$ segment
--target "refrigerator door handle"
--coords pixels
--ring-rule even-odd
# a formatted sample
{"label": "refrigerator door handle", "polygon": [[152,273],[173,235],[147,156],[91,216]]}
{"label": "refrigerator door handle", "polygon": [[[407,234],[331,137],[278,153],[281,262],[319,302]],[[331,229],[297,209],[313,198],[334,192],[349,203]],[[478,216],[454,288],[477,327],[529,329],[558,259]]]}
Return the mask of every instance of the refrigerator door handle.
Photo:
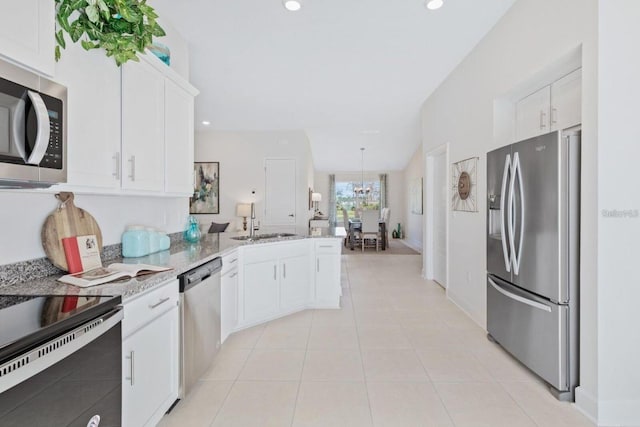
{"label": "refrigerator door handle", "polygon": [[[501,240],[506,272],[511,272],[511,264],[507,246],[507,237],[505,223],[504,219],[506,194],[508,177],[511,170],[511,158],[510,154],[507,154],[505,160],[505,165],[503,175],[501,191],[500,209],[501,217]],[[511,202],[509,202],[509,206],[511,206]]]}
{"label": "refrigerator door handle", "polygon": [[497,291],[509,298],[524,304],[543,311],[551,313],[552,311],[550,307],[544,304],[534,301],[528,299],[512,293],[507,291],[500,286],[495,283],[491,278],[487,278],[492,287]]}
{"label": "refrigerator door handle", "polygon": [[[512,256],[514,272],[517,276],[519,272],[524,234],[524,214],[525,210],[524,205],[524,195],[521,168],[519,159],[519,155],[516,151],[513,158],[512,177],[510,184],[509,195],[509,207],[510,205],[509,216],[510,246]],[[516,209],[514,196],[516,177],[519,184],[518,189],[520,200],[520,219],[517,224],[520,228],[518,249],[516,252],[514,233],[515,233],[516,219],[513,218],[513,213]]]}

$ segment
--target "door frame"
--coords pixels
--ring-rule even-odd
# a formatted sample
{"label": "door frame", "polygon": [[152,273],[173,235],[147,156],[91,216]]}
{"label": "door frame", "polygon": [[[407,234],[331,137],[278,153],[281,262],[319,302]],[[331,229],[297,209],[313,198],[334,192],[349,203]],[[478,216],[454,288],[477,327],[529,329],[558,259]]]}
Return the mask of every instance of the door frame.
{"label": "door frame", "polygon": [[[433,261],[434,247],[434,199],[435,188],[434,181],[434,158],[444,154],[446,166],[445,171],[445,177],[446,189],[450,188],[450,174],[448,173],[450,161],[449,143],[447,142],[426,153],[425,157],[426,193],[426,201],[425,205],[426,209],[424,233],[425,250],[423,252],[423,267],[424,265],[423,277],[428,280],[434,280],[434,265]],[[450,247],[449,243],[450,231],[450,207],[448,201],[445,204],[445,215],[446,243],[445,277],[446,283],[441,285],[446,289],[449,282],[449,262],[450,256],[449,251]]]}

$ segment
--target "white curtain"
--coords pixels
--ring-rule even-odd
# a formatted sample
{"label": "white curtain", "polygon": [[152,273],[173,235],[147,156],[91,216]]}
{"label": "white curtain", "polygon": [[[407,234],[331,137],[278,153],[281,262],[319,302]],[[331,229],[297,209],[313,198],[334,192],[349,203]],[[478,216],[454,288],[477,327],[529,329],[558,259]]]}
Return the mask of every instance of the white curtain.
{"label": "white curtain", "polygon": [[335,178],[335,174],[329,174],[329,196],[328,200],[329,208],[329,224],[336,226],[336,197]]}
{"label": "white curtain", "polygon": [[387,174],[381,174],[379,175],[380,183],[380,209],[388,207],[387,204]]}

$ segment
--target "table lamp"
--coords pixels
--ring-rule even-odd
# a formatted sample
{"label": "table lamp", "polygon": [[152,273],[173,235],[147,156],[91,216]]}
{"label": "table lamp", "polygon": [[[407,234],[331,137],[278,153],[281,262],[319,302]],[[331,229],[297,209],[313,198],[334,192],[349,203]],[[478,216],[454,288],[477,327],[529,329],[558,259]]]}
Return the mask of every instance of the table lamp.
{"label": "table lamp", "polygon": [[247,217],[251,215],[251,205],[246,203],[239,203],[237,204],[236,215],[239,217],[243,217],[243,230],[246,231],[247,229]]}

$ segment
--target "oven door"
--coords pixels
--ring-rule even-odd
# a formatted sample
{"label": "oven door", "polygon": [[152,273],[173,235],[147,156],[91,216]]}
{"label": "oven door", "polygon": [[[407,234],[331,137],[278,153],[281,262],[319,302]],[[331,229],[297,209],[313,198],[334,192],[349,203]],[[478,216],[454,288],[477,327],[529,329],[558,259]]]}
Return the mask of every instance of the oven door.
{"label": "oven door", "polygon": [[122,312],[119,308],[84,324],[18,356],[0,366],[0,425],[4,427],[15,426],[47,427],[60,426],[73,426],[84,427],[88,425],[104,427],[121,425],[121,328]]}

